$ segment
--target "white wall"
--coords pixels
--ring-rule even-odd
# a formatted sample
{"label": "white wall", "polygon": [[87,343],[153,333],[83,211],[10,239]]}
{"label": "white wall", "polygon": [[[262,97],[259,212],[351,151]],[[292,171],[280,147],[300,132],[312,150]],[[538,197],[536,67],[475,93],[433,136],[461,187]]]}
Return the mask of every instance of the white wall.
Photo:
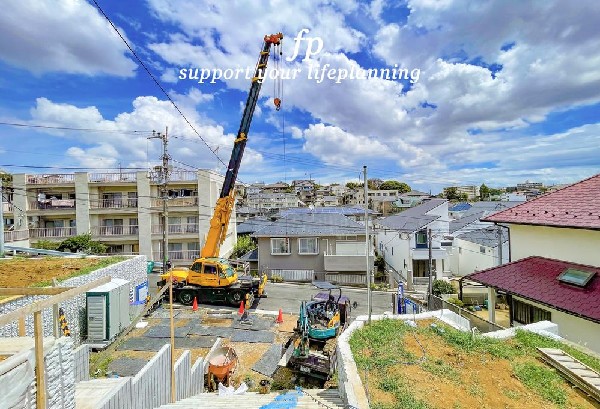
{"label": "white wall", "polygon": [[593,230],[562,228],[557,228],[542,226],[510,225],[511,257],[511,262],[530,256],[539,256],[600,267],[600,258],[598,253],[600,248],[600,231]]}
{"label": "white wall", "polygon": [[[484,246],[485,253],[481,253],[479,244],[457,238],[455,238],[449,261],[452,273],[455,275],[462,276],[493,267],[498,265],[498,251],[497,247],[493,248]],[[509,248],[508,241],[503,243],[503,264],[509,262]]]}
{"label": "white wall", "polygon": [[516,296],[512,298],[551,312],[551,321],[559,326],[559,335],[564,338],[576,343],[578,343],[596,352],[600,353],[600,324],[563,312],[548,307]]}

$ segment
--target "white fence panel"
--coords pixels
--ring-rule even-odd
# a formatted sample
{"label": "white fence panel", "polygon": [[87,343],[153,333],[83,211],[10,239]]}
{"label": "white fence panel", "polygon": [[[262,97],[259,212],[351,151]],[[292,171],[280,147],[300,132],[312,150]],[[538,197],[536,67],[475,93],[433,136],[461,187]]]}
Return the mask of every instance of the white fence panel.
{"label": "white fence panel", "polygon": [[284,281],[291,281],[310,282],[313,280],[314,274],[314,270],[298,270],[276,269],[271,269],[271,276],[276,275],[281,276]]}
{"label": "white fence panel", "polygon": [[132,378],[128,377],[118,379],[121,384],[117,389],[115,389],[114,393],[105,399],[101,402],[98,402],[97,407],[99,409],[117,409],[139,407],[137,404],[132,405]]}
{"label": "white fence panel", "polygon": [[199,357],[194,364],[191,369],[191,374],[189,386],[189,396],[193,396],[200,393],[204,393],[204,371],[203,358]]}
{"label": "white fence panel", "polygon": [[189,387],[191,368],[191,355],[189,350],[185,350],[184,352],[175,364],[174,370],[175,374],[176,392],[176,400],[187,398],[189,395]]}
{"label": "white fence panel", "polygon": [[326,273],[325,275],[326,281],[337,284],[350,285],[366,285],[366,274],[357,274],[335,273]]}
{"label": "white fence panel", "polygon": [[89,380],[89,360],[90,356],[89,351],[89,346],[86,344],[84,344],[74,350],[75,379],[75,382]]}
{"label": "white fence panel", "polygon": [[135,407],[141,409],[153,409],[170,402],[171,374],[170,362],[171,358],[171,353],[170,345],[166,344],[158,352],[133,379],[132,386],[132,402],[135,403]]}

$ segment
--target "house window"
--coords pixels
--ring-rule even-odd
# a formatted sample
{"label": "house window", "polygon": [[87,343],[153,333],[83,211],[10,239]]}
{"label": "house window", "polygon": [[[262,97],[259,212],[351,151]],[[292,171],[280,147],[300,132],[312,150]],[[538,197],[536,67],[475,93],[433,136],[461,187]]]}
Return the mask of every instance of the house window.
{"label": "house window", "polygon": [[485,248],[484,246],[480,246],[480,253],[485,254]]}
{"label": "house window", "polygon": [[271,241],[271,254],[274,255],[281,254],[279,255],[291,254],[289,242],[289,238],[272,238]]}
{"label": "house window", "polygon": [[313,255],[319,253],[318,242],[318,238],[300,238],[298,239],[299,249],[299,254],[309,254]]}
{"label": "house window", "polygon": [[551,321],[551,312],[545,310],[515,299],[513,299],[512,307],[513,309],[513,320],[518,323],[524,324],[528,324],[546,320]]}
{"label": "house window", "polygon": [[427,247],[427,234],[425,230],[416,233],[416,247],[419,248],[423,248]]}

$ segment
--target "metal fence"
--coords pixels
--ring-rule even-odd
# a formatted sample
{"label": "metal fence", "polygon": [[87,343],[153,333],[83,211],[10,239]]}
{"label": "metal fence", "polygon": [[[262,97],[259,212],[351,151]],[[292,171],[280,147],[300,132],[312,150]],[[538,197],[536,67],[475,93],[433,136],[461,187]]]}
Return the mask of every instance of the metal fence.
{"label": "metal fence", "polygon": [[434,295],[430,295],[428,298],[427,310],[431,311],[445,309],[451,310],[460,316],[469,320],[472,328],[475,327],[482,333],[492,332],[505,329],[505,328],[489,321],[477,315],[466,309],[459,307],[456,305],[448,302]]}

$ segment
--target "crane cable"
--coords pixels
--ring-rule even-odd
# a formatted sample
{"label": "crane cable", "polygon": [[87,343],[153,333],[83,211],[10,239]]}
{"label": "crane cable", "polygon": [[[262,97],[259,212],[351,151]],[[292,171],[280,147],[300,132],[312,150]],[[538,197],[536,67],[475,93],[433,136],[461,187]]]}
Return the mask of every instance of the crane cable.
{"label": "crane cable", "polygon": [[279,111],[281,107],[282,87],[281,69],[282,47],[282,40],[280,39],[279,43],[273,45],[274,51],[273,55],[274,65],[274,69],[276,76],[273,83],[273,87],[274,103],[277,111]]}

